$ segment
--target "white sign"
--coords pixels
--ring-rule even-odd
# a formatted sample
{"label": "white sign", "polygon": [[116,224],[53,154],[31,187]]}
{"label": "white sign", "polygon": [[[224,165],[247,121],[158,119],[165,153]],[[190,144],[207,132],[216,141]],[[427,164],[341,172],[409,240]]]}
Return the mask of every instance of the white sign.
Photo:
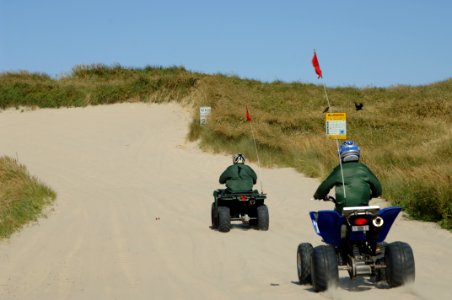
{"label": "white sign", "polygon": [[200,124],[203,125],[207,124],[207,120],[209,115],[210,115],[211,111],[211,107],[209,106],[203,106],[201,107],[200,108]]}

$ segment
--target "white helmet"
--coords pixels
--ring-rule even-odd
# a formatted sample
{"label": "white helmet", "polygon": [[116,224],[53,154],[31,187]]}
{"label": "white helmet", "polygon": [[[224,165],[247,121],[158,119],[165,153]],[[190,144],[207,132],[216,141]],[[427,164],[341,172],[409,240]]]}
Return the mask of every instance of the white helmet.
{"label": "white helmet", "polygon": [[236,154],[234,154],[233,157],[233,164],[238,164],[236,163],[244,164],[245,162],[245,156],[240,153]]}

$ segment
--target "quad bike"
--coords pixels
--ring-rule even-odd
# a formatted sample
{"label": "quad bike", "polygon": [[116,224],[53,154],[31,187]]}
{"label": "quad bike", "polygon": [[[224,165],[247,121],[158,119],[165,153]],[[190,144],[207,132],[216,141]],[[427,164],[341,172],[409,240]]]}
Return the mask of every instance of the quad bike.
{"label": "quad bike", "polygon": [[[368,276],[376,282],[385,280],[390,287],[396,287],[415,280],[415,265],[413,253],[409,244],[398,241],[390,243],[384,242],[394,221],[401,210],[401,207],[389,207],[381,209],[377,206],[363,206],[361,207],[345,207],[341,216],[336,210],[323,210],[309,213],[315,232],[320,236],[326,244],[314,247],[309,243],[302,243],[298,245],[297,254],[297,262],[298,276],[300,284],[312,284],[316,292],[323,291],[338,284],[338,270],[348,270],[349,277],[353,279],[359,276]],[[335,202],[334,198],[330,196],[327,200]]]}
{"label": "quad bike", "polygon": [[266,231],[269,227],[269,216],[268,209],[264,202],[266,198],[266,194],[260,193],[256,190],[248,192],[232,193],[219,189],[214,191],[214,202],[212,203],[211,214],[212,228],[218,229],[221,232],[228,232],[231,228],[231,221],[240,221],[245,224],[256,226],[260,230]]}

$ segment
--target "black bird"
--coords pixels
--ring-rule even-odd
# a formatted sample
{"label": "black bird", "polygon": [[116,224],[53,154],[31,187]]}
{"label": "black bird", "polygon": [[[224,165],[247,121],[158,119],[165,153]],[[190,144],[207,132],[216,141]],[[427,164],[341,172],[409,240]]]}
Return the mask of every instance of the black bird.
{"label": "black bird", "polygon": [[327,106],[323,111],[323,113],[325,113],[329,111],[329,106]]}
{"label": "black bird", "polygon": [[363,103],[359,103],[355,102],[354,105],[355,103],[355,108],[358,112],[358,110],[362,110],[363,107]]}

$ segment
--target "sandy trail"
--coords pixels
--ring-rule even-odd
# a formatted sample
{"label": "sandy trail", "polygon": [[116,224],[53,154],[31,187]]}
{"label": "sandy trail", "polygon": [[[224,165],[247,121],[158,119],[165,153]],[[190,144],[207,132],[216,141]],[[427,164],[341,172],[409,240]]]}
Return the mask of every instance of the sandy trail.
{"label": "sandy trail", "polygon": [[333,299],[449,299],[452,288],[452,235],[432,224],[411,221],[398,217],[388,237],[389,242],[399,240],[407,242],[413,247],[416,263],[416,282],[410,286],[393,289],[378,287],[362,279],[352,281],[341,271],[340,287],[332,291],[316,293],[308,286],[298,286],[296,268],[296,247],[302,241],[320,244],[308,219],[308,210],[329,209],[332,204],[309,201],[319,181],[305,177],[290,169],[262,169],[258,174],[269,197],[267,202],[270,213],[270,231],[262,232],[237,226],[225,234],[210,229],[210,207],[213,189],[218,188],[218,176],[230,162],[230,156],[206,154],[185,141],[190,115],[187,110],[176,104],[119,104],[97,107],[27,111],[4,111],[0,113],[0,154],[15,157],[28,168],[31,173],[57,191],[58,198],[48,216],[27,227],[7,240],[0,241],[0,299],[48,299]]}

